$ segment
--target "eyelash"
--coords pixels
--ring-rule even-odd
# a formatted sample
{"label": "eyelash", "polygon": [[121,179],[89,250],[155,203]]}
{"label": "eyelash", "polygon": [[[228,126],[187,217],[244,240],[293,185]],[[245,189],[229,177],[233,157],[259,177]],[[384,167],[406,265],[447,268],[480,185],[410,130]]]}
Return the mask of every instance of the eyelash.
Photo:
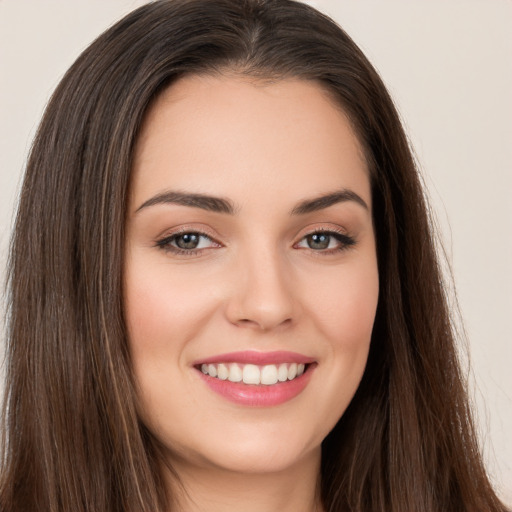
{"label": "eyelash", "polygon": [[[177,238],[186,235],[197,235],[200,239],[205,238],[211,241],[217,248],[222,246],[212,238],[209,234],[195,230],[185,229],[174,233],[156,241],[156,246],[166,252],[169,252],[179,256],[198,256],[211,247],[203,248],[184,249],[171,245]],[[316,255],[329,255],[342,252],[354,246],[357,242],[354,238],[344,233],[335,230],[323,229],[316,229],[304,235],[293,247],[298,249],[297,245],[309,237],[320,234],[334,238],[340,244],[339,247],[328,249],[315,249],[303,247]]]}
{"label": "eyelash", "polygon": [[156,241],[156,246],[166,252],[172,253],[179,256],[199,256],[206,248],[198,249],[197,248],[191,249],[184,249],[170,245],[171,243],[181,236],[188,235],[197,235],[200,239],[205,238],[209,240],[218,247],[221,246],[208,234],[201,231],[190,229],[183,229]]}
{"label": "eyelash", "polygon": [[336,240],[339,244],[339,246],[334,248],[317,250],[310,248],[303,248],[310,251],[317,256],[322,256],[334,254],[347,250],[356,244],[356,239],[340,231],[329,229],[324,229],[320,228],[305,234],[294,246],[295,247],[304,240],[314,235],[325,235]]}

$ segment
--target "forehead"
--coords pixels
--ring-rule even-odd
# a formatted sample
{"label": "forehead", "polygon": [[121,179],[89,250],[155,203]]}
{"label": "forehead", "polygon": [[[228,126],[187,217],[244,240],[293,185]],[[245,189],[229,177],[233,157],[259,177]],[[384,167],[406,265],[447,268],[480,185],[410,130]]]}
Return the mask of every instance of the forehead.
{"label": "forehead", "polygon": [[287,79],[271,83],[251,80],[232,76],[187,76],[166,89],[152,105],[146,116],[136,148],[132,181],[133,187],[132,193],[138,200],[168,188],[191,190],[195,192],[221,195],[247,193],[248,186],[254,193],[278,187],[285,201],[285,191],[309,196],[342,187],[358,188],[369,204],[369,184],[367,167],[361,146],[347,117],[340,107],[320,85],[314,82]]}

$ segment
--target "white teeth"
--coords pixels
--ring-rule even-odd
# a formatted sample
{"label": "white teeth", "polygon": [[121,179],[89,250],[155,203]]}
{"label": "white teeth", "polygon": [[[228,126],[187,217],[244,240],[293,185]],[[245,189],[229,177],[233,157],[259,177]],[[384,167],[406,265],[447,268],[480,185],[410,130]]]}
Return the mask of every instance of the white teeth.
{"label": "white teeth", "polygon": [[288,380],[293,380],[297,375],[297,365],[296,363],[292,363],[289,368],[288,371]]}
{"label": "white teeth", "polygon": [[267,385],[271,385],[277,383],[278,379],[278,371],[276,365],[267,365],[262,368],[261,373],[261,384]]}
{"label": "white teeth", "polygon": [[243,382],[246,384],[253,384],[257,385],[260,384],[261,378],[261,374],[259,369],[256,365],[248,364],[243,367]]}
{"label": "white teeth", "polygon": [[237,364],[231,364],[229,369],[229,373],[228,380],[232,382],[241,382],[243,377],[242,370]]}
{"label": "white teeth", "polygon": [[281,382],[285,382],[288,378],[288,368],[286,364],[284,363],[283,363],[279,366],[278,373],[278,380]]}
{"label": "white teeth", "polygon": [[245,384],[260,385],[273,385],[279,382],[285,382],[301,376],[305,370],[305,364],[289,363],[282,363],[278,365],[269,365],[259,366],[252,364],[228,363],[222,363],[218,364],[202,364],[200,370],[206,375],[217,378],[221,380],[228,380],[231,382],[242,382]]}
{"label": "white teeth", "polygon": [[219,364],[217,370],[217,375],[219,379],[224,380],[228,379],[229,374],[229,370],[226,365],[222,364]]}
{"label": "white teeth", "polygon": [[215,365],[211,364],[209,364],[208,367],[208,372],[210,376],[215,377],[217,376],[217,368]]}

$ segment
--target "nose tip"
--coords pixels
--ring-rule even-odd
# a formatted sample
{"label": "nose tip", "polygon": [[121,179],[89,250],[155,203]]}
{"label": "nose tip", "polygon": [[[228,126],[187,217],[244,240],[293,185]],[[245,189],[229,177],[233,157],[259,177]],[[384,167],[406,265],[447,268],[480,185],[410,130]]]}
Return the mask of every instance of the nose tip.
{"label": "nose tip", "polygon": [[263,331],[267,331],[275,329],[280,326],[284,326],[292,322],[291,316],[288,316],[275,309],[270,304],[268,308],[257,311],[254,310],[251,315],[245,315],[249,317],[244,319],[244,315],[242,312],[239,316],[233,323],[241,327],[252,328]]}
{"label": "nose tip", "polygon": [[268,331],[272,330],[281,325],[285,325],[291,323],[291,318],[287,318],[282,321],[273,321],[267,317],[264,318],[251,320],[250,318],[241,318],[235,322],[239,327],[243,327],[254,328],[261,331]]}
{"label": "nose tip", "polygon": [[234,285],[233,292],[228,305],[227,314],[230,322],[240,327],[245,327],[263,331],[267,331],[292,324],[296,316],[297,310],[296,298],[293,292],[292,280],[277,258],[272,258],[270,262],[263,263],[261,259],[253,265],[245,265],[234,279]]}

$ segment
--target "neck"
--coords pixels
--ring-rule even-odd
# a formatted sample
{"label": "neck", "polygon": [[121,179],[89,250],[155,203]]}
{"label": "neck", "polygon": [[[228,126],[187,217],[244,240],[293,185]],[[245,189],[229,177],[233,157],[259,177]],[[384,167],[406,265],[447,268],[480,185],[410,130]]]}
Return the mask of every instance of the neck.
{"label": "neck", "polygon": [[235,472],[216,467],[202,467],[192,466],[183,461],[173,460],[172,466],[179,478],[179,484],[169,482],[171,486],[174,505],[173,509],[182,512],[245,512],[322,512],[319,484],[320,466],[320,451],[308,455],[292,467],[279,471],[264,473]]}

